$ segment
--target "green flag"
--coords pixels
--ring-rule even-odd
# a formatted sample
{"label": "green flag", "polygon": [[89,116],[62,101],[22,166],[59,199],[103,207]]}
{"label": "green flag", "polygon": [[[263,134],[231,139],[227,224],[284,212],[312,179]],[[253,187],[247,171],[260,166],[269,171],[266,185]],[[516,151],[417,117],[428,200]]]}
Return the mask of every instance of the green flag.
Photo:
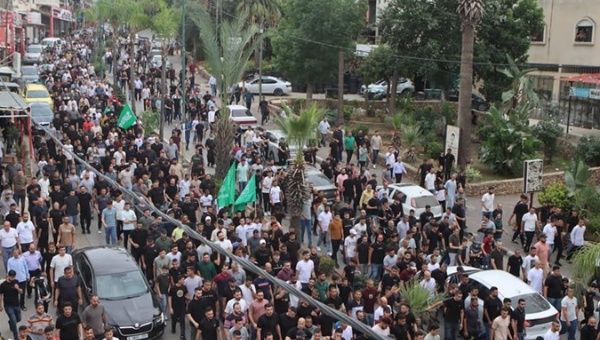
{"label": "green flag", "polygon": [[243,190],[239,196],[236,200],[234,206],[235,211],[241,211],[245,209],[247,204],[250,203],[255,202],[257,198],[256,195],[256,175],[254,174]]}
{"label": "green flag", "polygon": [[230,167],[222,184],[219,191],[217,198],[218,207],[221,208],[233,204],[235,199],[235,192],[236,190],[235,186],[236,182],[236,163],[234,162]]}
{"label": "green flag", "polygon": [[134,114],[129,105],[130,104],[125,104],[122,109],[119,116],[118,121],[118,126],[121,128],[126,130],[136,123],[137,119],[136,115]]}

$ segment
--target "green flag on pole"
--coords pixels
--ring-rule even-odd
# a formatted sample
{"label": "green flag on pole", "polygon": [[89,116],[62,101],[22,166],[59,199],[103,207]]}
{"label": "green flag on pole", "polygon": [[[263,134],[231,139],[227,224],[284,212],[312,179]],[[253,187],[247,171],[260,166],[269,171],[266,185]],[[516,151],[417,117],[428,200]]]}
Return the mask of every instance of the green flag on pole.
{"label": "green flag on pole", "polygon": [[130,104],[125,104],[122,109],[119,116],[118,121],[118,126],[121,128],[126,130],[136,123],[137,119],[136,115],[134,114],[129,105]]}
{"label": "green flag on pole", "polygon": [[241,211],[245,209],[247,204],[250,203],[255,202],[257,198],[256,195],[256,175],[254,174],[241,193],[234,203],[234,211]]}
{"label": "green flag on pole", "polygon": [[222,184],[218,193],[217,200],[218,205],[219,209],[227,206],[233,204],[235,200],[236,182],[236,163],[233,163],[230,167]]}

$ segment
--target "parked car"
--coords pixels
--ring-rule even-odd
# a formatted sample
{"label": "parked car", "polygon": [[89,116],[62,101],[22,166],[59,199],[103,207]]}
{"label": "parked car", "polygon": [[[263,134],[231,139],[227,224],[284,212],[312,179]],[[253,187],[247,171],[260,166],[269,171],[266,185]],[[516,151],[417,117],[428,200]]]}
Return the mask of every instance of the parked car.
{"label": "parked car", "polygon": [[[553,321],[558,321],[558,311],[541,295],[520,279],[505,271],[497,270],[481,270],[471,267],[463,266],[465,273],[468,273],[472,287],[479,288],[479,297],[485,301],[488,299],[490,287],[498,287],[498,296],[500,300],[507,298],[511,299],[513,308],[517,306],[518,300],[522,298],[526,301],[525,313],[526,313],[525,319],[527,324],[525,340],[531,340],[544,336]],[[450,280],[456,280],[455,276],[457,271],[457,267],[453,266],[446,269]]]}
{"label": "parked car", "polygon": [[249,110],[245,106],[239,105],[229,105],[228,108],[230,112],[229,116],[229,120],[236,124],[243,129],[247,129],[249,127],[256,127],[258,124],[257,120]]}
{"label": "parked car", "polygon": [[[404,215],[409,215],[410,210],[415,210],[415,216],[419,217],[426,209],[427,204],[431,207],[431,211],[436,219],[441,218],[443,211],[442,207],[431,192],[420,186],[412,184],[391,184],[387,186],[387,196],[390,201],[398,194],[403,194],[402,203]],[[376,190],[380,190],[383,187],[379,186]]]}
{"label": "parked car", "polygon": [[158,55],[158,56],[162,55],[162,53],[161,49],[152,49],[149,54],[152,59],[153,57]]}
{"label": "parked car", "polygon": [[43,126],[48,126],[53,123],[54,115],[52,108],[46,103],[38,102],[40,103],[34,103],[30,104],[30,112],[32,120],[36,123]]}
{"label": "parked car", "polygon": [[43,46],[39,44],[33,44],[28,46],[27,47],[25,53],[23,57],[23,63],[26,64],[38,64],[42,62],[43,56]]}
{"label": "parked car", "polygon": [[26,84],[24,92],[24,96],[26,103],[30,104],[36,102],[42,102],[47,104],[52,107],[53,105],[53,101],[45,85],[37,84]]}
{"label": "parked car", "polygon": [[11,82],[4,82],[0,81],[0,92],[5,91],[11,92],[16,94],[20,94],[21,92],[21,88],[17,83]]}
{"label": "parked car", "polygon": [[333,182],[318,169],[312,166],[305,166],[305,179],[310,187],[323,195],[323,197],[327,198],[328,202],[333,203],[337,195],[337,188]]}
{"label": "parked car", "polygon": [[[271,76],[262,76],[262,94],[272,94],[276,96],[281,96],[290,93],[292,89],[292,85],[290,82]],[[256,78],[249,81],[239,83],[240,88],[244,88],[248,91],[252,93],[259,93],[259,82],[260,78]]]}
{"label": "parked car", "polygon": [[[386,80],[381,80],[366,86],[362,84],[360,92],[365,95],[370,99],[380,100],[386,97],[388,89],[388,84]],[[411,80],[406,78],[400,78],[397,85],[396,89],[396,93],[401,96],[405,96],[413,94],[415,90],[414,86]]]}
{"label": "parked car", "polygon": [[[489,111],[490,105],[483,95],[480,94],[473,91],[472,96],[472,109],[479,111]],[[446,96],[446,100],[456,102],[459,100],[459,90],[450,90]]]}
{"label": "parked car", "polygon": [[121,339],[137,340],[142,339],[156,339],[162,336],[165,326],[165,316],[154,293],[137,263],[126,249],[103,246],[78,249],[73,253],[74,265],[81,281],[84,298],[84,305],[88,304],[93,294],[98,296],[105,310],[108,325],[114,329],[115,336]]}
{"label": "parked car", "polygon": [[25,66],[21,66],[21,80],[23,84],[34,83],[39,83],[40,81],[40,75],[38,67],[33,65],[23,65]]}

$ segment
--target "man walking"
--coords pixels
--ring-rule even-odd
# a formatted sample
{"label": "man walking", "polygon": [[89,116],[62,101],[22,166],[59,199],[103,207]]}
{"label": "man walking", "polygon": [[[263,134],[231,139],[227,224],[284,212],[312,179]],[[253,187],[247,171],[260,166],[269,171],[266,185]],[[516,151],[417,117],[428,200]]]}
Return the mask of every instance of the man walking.
{"label": "man walking", "polygon": [[8,317],[9,326],[16,340],[18,337],[18,332],[17,325],[21,320],[21,310],[19,300],[19,294],[23,294],[23,290],[20,287],[16,279],[16,272],[13,270],[9,270],[7,278],[0,286],[0,311],[5,310]]}
{"label": "man walking", "polygon": [[13,249],[13,256],[8,260],[7,267],[9,271],[14,271],[16,274],[15,278],[20,288],[20,296],[19,300],[21,309],[26,311],[25,302],[25,291],[27,284],[29,280],[29,273],[26,261],[21,255],[20,249]]}
{"label": "man walking", "polygon": [[2,251],[3,261],[6,272],[8,272],[7,265],[8,259],[12,256],[14,248],[19,246],[19,238],[16,229],[11,227],[11,223],[8,221],[4,221],[3,227],[0,231],[0,246],[2,247]]}
{"label": "man walking", "polygon": [[116,231],[117,227],[117,209],[113,205],[112,200],[108,200],[107,205],[101,212],[101,222],[105,229],[105,240],[107,245],[115,245],[117,242],[117,235]]}
{"label": "man walking", "polygon": [[90,300],[90,304],[86,307],[81,315],[81,320],[84,326],[92,329],[94,333],[95,338],[100,339],[104,333],[106,322],[106,318],[104,306],[100,304],[99,296],[93,295]]}

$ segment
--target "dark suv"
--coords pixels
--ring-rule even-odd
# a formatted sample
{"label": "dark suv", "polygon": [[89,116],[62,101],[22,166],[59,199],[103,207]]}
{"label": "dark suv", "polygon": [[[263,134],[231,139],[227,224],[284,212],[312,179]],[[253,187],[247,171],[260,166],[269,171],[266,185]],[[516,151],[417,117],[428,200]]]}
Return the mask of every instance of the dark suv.
{"label": "dark suv", "polygon": [[145,277],[132,256],[123,248],[101,246],[78,249],[73,253],[75,268],[81,279],[85,305],[89,304],[90,299],[93,294],[98,296],[105,309],[108,323],[115,331],[115,336],[121,339],[135,340],[144,339],[156,339],[163,335],[165,324],[165,319],[159,303]]}

